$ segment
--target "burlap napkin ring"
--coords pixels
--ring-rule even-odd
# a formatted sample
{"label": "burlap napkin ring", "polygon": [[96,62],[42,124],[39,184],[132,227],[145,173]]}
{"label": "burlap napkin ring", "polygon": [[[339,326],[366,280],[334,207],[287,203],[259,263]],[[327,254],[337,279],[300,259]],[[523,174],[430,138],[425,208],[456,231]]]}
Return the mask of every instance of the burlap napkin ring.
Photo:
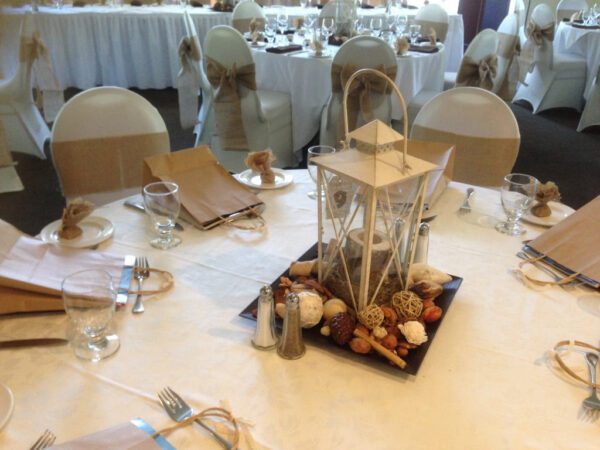
{"label": "burlap napkin ring", "polygon": [[319,37],[315,36],[312,40],[310,44],[310,48],[314,51],[317,56],[319,56],[323,54],[324,46],[322,42],[319,38]]}
{"label": "burlap napkin ring", "polygon": [[268,148],[266,150],[255,152],[250,152],[246,158],[245,163],[252,171],[260,173],[261,181],[262,184],[273,184],[275,181],[275,174],[271,167],[272,163],[276,159],[272,153],[272,149]]}
{"label": "burlap napkin ring", "polygon": [[562,347],[567,346],[569,347],[569,350],[574,346],[582,347],[589,350],[593,350],[600,354],[600,348],[591,345],[581,341],[573,340],[564,340],[557,343],[554,347],[552,352],[555,359],[558,364],[563,371],[568,375],[578,381],[583,383],[591,388],[598,389],[600,388],[600,385],[597,383],[594,384],[589,381],[584,379],[578,375],[571,369],[567,365],[563,360],[561,356],[559,351]]}
{"label": "burlap napkin ring", "polygon": [[539,186],[536,193],[536,197],[537,203],[531,208],[531,212],[534,216],[541,217],[546,217],[550,216],[552,212],[550,208],[547,203],[551,201],[559,201],[561,197],[558,187],[554,182],[548,180],[548,182]]}
{"label": "burlap napkin ring", "polygon": [[64,208],[61,220],[62,220],[61,227],[57,234],[60,239],[70,240],[79,237],[83,231],[77,224],[90,214],[94,209],[95,205],[92,203],[79,198],[77,198],[71,202]]}

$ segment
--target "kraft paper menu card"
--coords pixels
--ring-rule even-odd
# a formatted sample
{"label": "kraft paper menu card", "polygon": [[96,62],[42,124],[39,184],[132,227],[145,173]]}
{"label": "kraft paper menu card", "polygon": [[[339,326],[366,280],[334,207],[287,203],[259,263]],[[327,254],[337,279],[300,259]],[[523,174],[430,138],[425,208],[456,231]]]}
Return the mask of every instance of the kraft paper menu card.
{"label": "kraft paper menu card", "polygon": [[574,273],[580,273],[578,279],[595,288],[600,288],[600,195],[593,200],[559,223],[529,243],[524,249],[528,253],[538,256],[545,255],[544,262],[557,268],[568,275]]}

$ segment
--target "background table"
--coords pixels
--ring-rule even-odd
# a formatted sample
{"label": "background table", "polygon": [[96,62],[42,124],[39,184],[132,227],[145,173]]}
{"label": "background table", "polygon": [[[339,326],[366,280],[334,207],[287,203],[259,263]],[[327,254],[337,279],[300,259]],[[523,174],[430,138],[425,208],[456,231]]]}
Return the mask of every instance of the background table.
{"label": "background table", "polygon": [[[250,346],[255,324],[237,315],[258,293],[261,286],[274,280],[288,265],[316,241],[317,222],[314,202],[305,196],[313,187],[305,171],[294,171],[294,184],[278,191],[262,191],[259,195],[266,203],[267,232],[263,235],[222,227],[205,233],[186,227],[182,245],[168,251],[153,250],[148,243],[151,234],[145,216],[125,208],[120,202],[98,209],[95,214],[112,220],[116,235],[100,248],[119,254],[148,255],[151,265],[173,272],[176,284],[171,293],[145,300],[146,312],[140,316],[123,309],[116,314],[116,325],[123,347],[111,358],[94,365],[77,360],[66,346],[0,351],[0,380],[14,391],[16,402],[13,416],[0,435],[0,448],[27,448],[45,428],[53,429],[60,442],[141,416],[158,429],[171,423],[155,400],[157,391],[168,385],[197,405],[216,405],[226,399],[235,414],[255,422],[254,437],[272,449],[342,448],[361,449],[503,449],[510,448],[597,449],[600,425],[577,420],[580,404],[590,391],[566,380],[551,369],[547,353],[558,340],[574,338],[598,345],[600,294],[586,290],[553,288],[541,291],[531,290],[516,280],[511,271],[517,264],[516,252],[522,240],[499,234],[474,215],[466,218],[455,215],[467,187],[453,182],[433,209],[439,216],[431,223],[430,264],[465,279],[440,327],[417,376],[394,375],[351,362],[335,354],[309,345],[305,357],[295,361],[282,360],[275,352],[261,352]],[[63,314],[0,319],[0,339],[64,335],[67,321]],[[177,448],[221,448],[197,427],[177,431],[168,438]],[[474,206],[499,215],[499,193],[476,187]],[[542,229],[528,226],[527,239],[536,236]]]}
{"label": "background table", "polygon": [[[36,22],[42,38],[48,47],[61,86],[85,89],[99,85],[109,85],[147,89],[162,89],[175,86],[180,64],[176,49],[184,32],[181,7],[175,6],[128,7],[116,8],[98,6],[74,7],[66,6],[61,9],[41,7],[36,15]],[[4,8],[0,21],[0,65],[6,78],[11,75],[16,59],[18,31],[22,16],[29,8]],[[463,37],[462,16],[452,14],[447,41],[447,70],[457,70],[462,55]],[[189,8],[201,41],[209,29],[216,25],[231,23],[231,13],[214,12],[207,8]],[[302,16],[302,8],[289,7],[290,22],[297,15]],[[360,14],[382,14],[382,9],[363,10]],[[274,12],[269,8],[264,8],[267,14]],[[308,10],[318,12],[316,7]],[[414,10],[409,10],[408,14],[414,14]]]}
{"label": "background table", "polygon": [[594,78],[600,65],[600,29],[583,29],[574,27],[562,21],[557,28],[555,41],[556,51],[560,52],[573,53],[586,58],[587,70],[586,86],[583,97],[588,98]]}

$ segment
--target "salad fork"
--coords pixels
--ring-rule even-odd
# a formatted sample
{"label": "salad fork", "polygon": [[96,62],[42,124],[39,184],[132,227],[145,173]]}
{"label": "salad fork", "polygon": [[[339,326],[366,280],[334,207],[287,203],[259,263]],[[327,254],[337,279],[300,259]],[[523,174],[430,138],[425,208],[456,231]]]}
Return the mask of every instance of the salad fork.
{"label": "salad fork", "polygon": [[31,450],[41,450],[50,447],[56,441],[56,437],[50,430],[46,429],[42,435],[37,439],[30,449]]}
{"label": "salad fork", "polygon": [[472,210],[472,209],[469,202],[471,197],[475,190],[471,187],[467,189],[463,203],[459,209],[458,212],[459,215],[464,215],[469,214]]}
{"label": "salad fork", "polygon": [[[583,400],[583,405],[586,411],[588,417],[590,421],[595,421],[600,414],[600,400],[597,396],[596,391],[596,387],[592,387],[592,391],[589,397]],[[594,386],[596,383],[596,368],[599,359],[598,355],[594,353],[588,352],[585,356],[586,361],[588,368],[590,376],[590,381]]]}
{"label": "salad fork", "polygon": [[[169,387],[167,387],[159,392],[158,395],[159,399],[165,410],[171,419],[177,422],[181,422],[194,414],[193,409],[176,393]],[[211,433],[216,440],[227,450],[231,450],[233,448],[232,444],[225,439],[210,427],[203,422],[199,417],[194,421]]]}
{"label": "salad fork", "polygon": [[[146,257],[138,257],[135,262],[136,270],[135,268],[134,276],[138,283],[138,291],[142,291],[142,284],[144,280],[148,278],[150,274],[148,262]],[[144,313],[144,307],[141,293],[138,293],[132,310],[133,313]]]}

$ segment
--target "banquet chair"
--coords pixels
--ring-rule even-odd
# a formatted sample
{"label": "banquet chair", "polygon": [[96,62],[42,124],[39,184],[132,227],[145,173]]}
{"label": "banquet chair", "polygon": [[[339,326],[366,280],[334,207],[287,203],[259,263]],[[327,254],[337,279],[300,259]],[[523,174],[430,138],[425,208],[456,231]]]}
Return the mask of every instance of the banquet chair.
{"label": "banquet chair", "polygon": [[[214,93],[204,70],[202,54],[202,48],[198,36],[194,22],[187,9],[183,13],[184,25],[187,40],[183,44],[183,51],[180,43],[180,57],[184,53],[186,59],[186,63],[182,65],[182,71],[180,71],[180,76],[184,71],[183,67],[189,68],[190,74],[192,81],[192,92],[186,92],[183,88],[183,94],[179,94],[186,96],[193,95],[195,100],[197,100],[198,90],[201,94],[201,107],[197,113],[197,101],[192,101],[190,111],[182,112],[182,105],[188,104],[187,99],[180,99],[180,115],[187,115],[197,117],[194,121],[194,134],[196,135],[195,144],[197,146],[210,143],[211,137],[214,131],[214,113],[213,109]],[[182,128],[186,128],[190,120],[181,118]]]}
{"label": "banquet chair", "polygon": [[232,13],[232,26],[242,34],[249,31],[250,22],[255,18],[258,23],[260,29],[264,29],[266,17],[263,10],[260,5],[253,0],[244,0],[236,5]]}
{"label": "banquet chair", "polygon": [[19,59],[17,68],[12,78],[0,81],[0,119],[5,131],[5,143],[10,151],[31,154],[45,160],[44,143],[50,136],[50,130],[41,115],[34,101],[32,93],[32,66],[43,46],[35,29],[34,18],[31,13],[26,13],[23,17],[20,33],[20,42]]}
{"label": "banquet chair", "polygon": [[511,87],[509,77],[509,70],[513,62],[517,46],[519,41],[518,16],[514,13],[509,13],[502,21],[498,27],[497,33],[498,37],[497,58],[497,68],[492,91],[506,101],[510,101],[514,95],[514,91],[511,95]]}
{"label": "banquet chair", "polygon": [[554,13],[550,7],[544,4],[540,4],[533,9],[528,27],[528,40],[522,49],[519,61],[521,73],[526,72],[518,86],[513,102],[521,100],[526,101],[531,104],[534,114],[544,110],[559,107],[571,108],[581,111],[583,95],[586,78],[586,61],[583,57],[569,53],[554,53],[553,43],[555,24]]}
{"label": "banquet chair", "polygon": [[465,183],[482,186],[501,186],[504,176],[511,171],[519,151],[520,139],[518,124],[512,111],[505,102],[492,92],[476,87],[458,87],[441,93],[425,105],[414,120],[411,131],[411,139],[455,144],[454,180]]}
{"label": "banquet chair", "polygon": [[142,182],[143,159],[148,156],[170,152],[169,136],[164,122],[157,110],[146,99],[135,93],[119,87],[98,87],[84,91],[73,97],[60,109],[52,129],[51,146],[52,160],[59,179],[62,191],[67,200],[77,197],[82,197],[98,205],[102,205],[126,196],[140,193]]}
{"label": "banquet chair", "polygon": [[600,126],[600,66],[599,66],[588,98],[586,103],[577,128],[577,131],[582,131],[588,127],[596,125]]}
{"label": "banquet chair", "polygon": [[558,23],[564,20],[569,20],[574,14],[586,9],[589,7],[586,0],[562,0],[557,4],[556,11],[556,19]]}
{"label": "banquet chair", "polygon": [[257,90],[256,85],[254,62],[248,44],[240,33],[232,27],[221,25],[208,30],[204,43],[208,78],[215,91],[214,107],[215,111],[216,133],[212,140],[212,149],[218,159],[225,168],[238,173],[246,168],[244,161],[249,151],[260,151],[271,148],[276,159],[274,165],[281,167],[293,166],[297,163],[292,150],[292,125],[290,96],[286,93],[262,90]]}
{"label": "banquet chair", "polygon": [[511,11],[516,14],[517,18],[518,26],[519,42],[520,46],[524,45],[526,39],[525,28],[525,24],[527,20],[527,11],[525,5],[524,0],[511,0],[509,7],[509,11]]}
{"label": "banquet chair", "polygon": [[[333,58],[331,73],[332,92],[328,101],[322,112],[320,132],[320,145],[336,146],[343,137],[342,112],[343,91],[347,80],[356,71],[363,68],[372,68],[383,72],[395,81],[397,69],[397,59],[391,47],[384,40],[371,36],[357,36],[350,39],[343,44]],[[386,123],[391,124],[391,92],[390,87],[379,79],[375,80],[370,76],[364,76],[354,81],[348,99],[349,130],[352,130],[374,119],[378,119]],[[363,95],[368,96],[368,101],[361,101]]]}
{"label": "banquet chair", "polygon": [[2,122],[0,122],[0,193],[22,191],[24,187],[20,178],[14,166],[14,161],[6,143],[5,134]]}
{"label": "banquet chair", "polygon": [[437,38],[440,42],[445,42],[449,25],[449,16],[445,9],[437,3],[432,3],[422,6],[417,12],[414,19],[415,24],[421,25],[421,35],[429,35],[432,28],[435,31]]}

